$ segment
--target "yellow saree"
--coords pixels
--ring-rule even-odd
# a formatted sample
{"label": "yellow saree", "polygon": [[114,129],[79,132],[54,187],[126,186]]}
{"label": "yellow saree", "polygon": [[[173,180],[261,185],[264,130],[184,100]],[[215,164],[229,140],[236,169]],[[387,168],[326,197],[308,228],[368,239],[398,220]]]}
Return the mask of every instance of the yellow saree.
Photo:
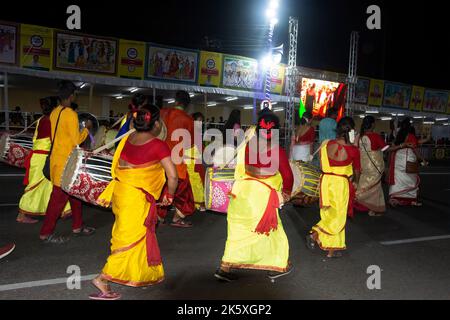
{"label": "yellow saree", "polygon": [[[45,178],[43,174],[43,168],[51,146],[51,142],[50,138],[37,139],[38,130],[40,121],[38,121],[33,139],[33,152],[31,155],[28,172],[28,183],[22,196],[19,203],[19,213],[23,214],[39,216],[45,215],[50,197],[53,189],[53,185],[52,182]],[[68,201],[61,216],[63,217],[71,213],[70,205]]]}
{"label": "yellow saree", "polygon": [[195,144],[194,146],[189,149],[185,150],[185,161],[187,168],[188,175],[192,191],[194,198],[195,206],[198,210],[202,206],[204,206],[205,199],[204,198],[204,187],[202,178],[199,173],[195,171],[195,165],[199,158],[201,163],[202,156]]}
{"label": "yellow saree", "polygon": [[282,178],[279,172],[275,175],[265,178],[255,178],[250,176],[245,173],[245,146],[239,150],[237,157],[238,162],[235,174],[236,179],[232,191],[232,195],[227,213],[228,231],[225,249],[221,265],[225,267],[236,269],[251,269],[284,272],[289,269],[289,244],[277,208],[276,210],[277,228],[271,231],[267,234],[260,234],[255,231],[261,220],[269,203],[272,190],[280,192],[282,187]]}
{"label": "yellow saree", "polygon": [[311,230],[317,232],[318,236],[317,242],[322,250],[346,250],[345,239],[345,228],[347,217],[350,191],[348,178],[353,175],[353,168],[351,164],[347,166],[330,166],[327,151],[328,140],[321,145],[321,163],[323,174],[321,178],[320,189],[320,214],[321,218],[320,222],[313,227]]}
{"label": "yellow saree", "polygon": [[[150,263],[150,256],[156,253],[149,251],[148,241],[156,241],[154,230],[156,220],[155,199],[159,198],[165,182],[165,173],[162,165],[158,163],[142,168],[121,168],[118,162],[127,137],[122,139],[115,153],[111,169],[113,180],[99,197],[99,205],[108,206],[112,203],[112,209],[116,219],[112,230],[111,253],[102,271],[102,277],[110,281],[129,286],[135,287],[146,286],[164,281],[164,271],[161,260],[157,263]],[[148,223],[152,211],[152,227]],[[156,242],[157,255],[159,256],[159,249]]]}

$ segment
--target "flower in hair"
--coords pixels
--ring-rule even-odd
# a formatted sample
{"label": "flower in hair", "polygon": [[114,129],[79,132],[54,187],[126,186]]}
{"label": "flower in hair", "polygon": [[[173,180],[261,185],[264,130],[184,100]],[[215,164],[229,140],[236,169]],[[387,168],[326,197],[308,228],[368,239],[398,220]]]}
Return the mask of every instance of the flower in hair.
{"label": "flower in hair", "polygon": [[151,114],[150,112],[146,112],[144,118],[145,122],[148,123],[150,122],[151,118]]}

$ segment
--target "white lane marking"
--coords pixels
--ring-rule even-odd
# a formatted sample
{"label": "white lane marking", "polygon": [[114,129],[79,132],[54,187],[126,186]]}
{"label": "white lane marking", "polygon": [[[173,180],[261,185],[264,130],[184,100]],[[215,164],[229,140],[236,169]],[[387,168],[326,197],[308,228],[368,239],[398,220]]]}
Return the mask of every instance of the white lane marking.
{"label": "white lane marking", "polygon": [[[8,291],[21,289],[28,288],[39,287],[58,284],[62,284],[66,283],[68,278],[59,278],[55,279],[52,279],[35,281],[19,283],[3,285],[0,285],[0,292],[4,291]],[[88,281],[93,279],[99,275],[97,274],[93,275],[89,275],[80,277],[80,281]]]}
{"label": "white lane marking", "polygon": [[4,204],[0,204],[0,207],[14,207],[19,205],[17,202],[16,204],[10,203],[6,203]]}
{"label": "white lane marking", "polygon": [[441,172],[443,173],[435,172],[422,172],[418,174],[420,175],[418,176],[423,175],[450,175],[450,172]]}
{"label": "white lane marking", "polygon": [[25,176],[25,174],[0,174],[0,177],[21,177]]}
{"label": "white lane marking", "polygon": [[443,235],[441,236],[421,237],[417,238],[407,239],[391,241],[388,241],[380,242],[380,244],[385,245],[393,245],[400,244],[411,243],[427,241],[439,240],[446,239],[450,239],[450,235]]}

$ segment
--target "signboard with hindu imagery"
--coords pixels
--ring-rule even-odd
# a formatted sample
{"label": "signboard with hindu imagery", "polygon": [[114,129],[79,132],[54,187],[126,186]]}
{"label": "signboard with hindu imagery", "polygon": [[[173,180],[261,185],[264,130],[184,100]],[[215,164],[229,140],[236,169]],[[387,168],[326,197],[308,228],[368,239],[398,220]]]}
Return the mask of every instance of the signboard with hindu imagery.
{"label": "signboard with hindu imagery", "polygon": [[112,75],[116,75],[116,61],[118,45],[118,41],[114,39],[94,36],[71,33],[59,32],[55,32],[55,43],[54,68],[59,70],[85,72],[91,72],[101,74]]}
{"label": "signboard with hindu imagery", "polygon": [[224,55],[223,68],[222,86],[228,88],[236,89],[253,90],[260,90],[262,87],[262,83],[258,76],[258,65],[257,60],[238,56]]}
{"label": "signboard with hindu imagery", "polygon": [[417,86],[413,86],[412,91],[409,107],[411,111],[422,111],[425,88],[423,87]]}
{"label": "signboard with hindu imagery", "polygon": [[383,80],[370,79],[370,87],[369,92],[368,103],[369,105],[381,107],[383,98],[384,82]]}
{"label": "signboard with hindu imagery", "polygon": [[18,26],[17,24],[2,22],[0,20],[0,64],[8,64],[13,65],[17,64],[17,58],[18,36]]}
{"label": "signboard with hindu imagery", "polygon": [[198,82],[200,86],[219,87],[221,81],[222,71],[223,55],[219,53],[202,51],[200,53],[199,78]]}
{"label": "signboard with hindu imagery", "polygon": [[21,67],[27,68],[47,71],[51,70],[53,53],[53,29],[45,27],[23,24],[22,23],[20,30],[20,63]]}
{"label": "signboard with hindu imagery", "polygon": [[397,108],[408,109],[411,95],[411,86],[397,83],[390,82],[386,82],[384,89],[384,95],[383,106],[388,107]]}
{"label": "signboard with hindu imagery", "polygon": [[118,71],[119,77],[133,79],[137,79],[141,80],[144,77],[146,45],[144,42],[139,42],[127,40],[120,39],[119,46]]}
{"label": "signboard with hindu imagery", "polygon": [[194,50],[174,48],[167,47],[150,44],[147,45],[147,54],[146,77],[150,79],[168,80],[193,84],[197,83],[197,76],[199,52]]}
{"label": "signboard with hindu imagery", "polygon": [[444,113],[447,111],[447,107],[449,98],[449,93],[446,91],[442,91],[426,89],[425,92],[424,98],[423,111],[430,112]]}

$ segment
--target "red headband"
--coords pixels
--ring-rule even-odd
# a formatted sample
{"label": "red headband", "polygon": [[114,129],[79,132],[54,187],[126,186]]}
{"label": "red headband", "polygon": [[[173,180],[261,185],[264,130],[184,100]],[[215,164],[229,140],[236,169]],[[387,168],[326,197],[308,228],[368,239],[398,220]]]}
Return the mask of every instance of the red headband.
{"label": "red headband", "polygon": [[269,130],[273,128],[274,126],[275,128],[275,122],[271,121],[266,123],[265,119],[261,119],[260,123],[259,121],[259,126],[264,129]]}

